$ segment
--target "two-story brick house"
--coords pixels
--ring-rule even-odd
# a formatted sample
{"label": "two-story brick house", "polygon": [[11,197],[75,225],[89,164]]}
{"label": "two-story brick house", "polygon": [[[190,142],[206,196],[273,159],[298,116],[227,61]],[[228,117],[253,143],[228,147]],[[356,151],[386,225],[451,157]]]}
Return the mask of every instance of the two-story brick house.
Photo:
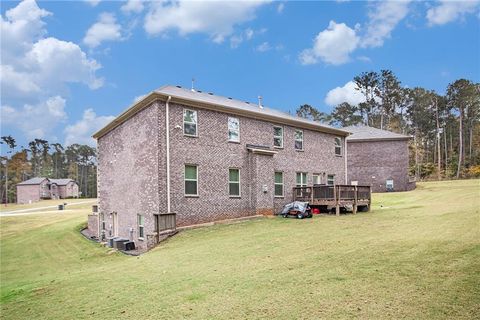
{"label": "two-story brick house", "polygon": [[[185,226],[225,219],[273,213],[292,200],[292,188],[299,185],[326,183],[347,183],[345,138],[348,132],[271,109],[255,104],[173,86],[165,86],[147,95],[94,135],[98,142],[98,188],[100,225],[107,235],[131,238],[141,250],[151,246],[156,234],[156,215],[171,212],[176,212],[177,226]],[[98,226],[91,225],[94,234]]]}

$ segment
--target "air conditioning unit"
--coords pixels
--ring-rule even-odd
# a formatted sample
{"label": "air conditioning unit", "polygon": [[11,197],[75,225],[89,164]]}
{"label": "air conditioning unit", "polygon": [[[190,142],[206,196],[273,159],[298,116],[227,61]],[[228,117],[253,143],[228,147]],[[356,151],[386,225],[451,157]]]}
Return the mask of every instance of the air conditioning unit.
{"label": "air conditioning unit", "polygon": [[127,251],[131,250],[135,250],[135,243],[133,241],[129,241],[124,243],[125,249],[123,250]]}
{"label": "air conditioning unit", "polygon": [[125,250],[125,243],[130,241],[129,239],[119,238],[115,238],[113,241],[113,247],[119,250]]}

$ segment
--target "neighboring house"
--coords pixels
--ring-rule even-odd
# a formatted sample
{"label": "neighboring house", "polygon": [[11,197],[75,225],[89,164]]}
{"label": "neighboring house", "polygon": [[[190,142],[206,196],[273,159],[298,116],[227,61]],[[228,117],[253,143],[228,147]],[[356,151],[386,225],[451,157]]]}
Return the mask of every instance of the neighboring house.
{"label": "neighboring house", "polygon": [[415,181],[409,177],[409,155],[408,144],[410,136],[395,133],[366,126],[353,126],[342,128],[352,133],[347,139],[348,165],[348,184],[371,185],[373,192],[398,191],[407,191],[415,188]]}
{"label": "neighboring house", "polygon": [[22,204],[34,202],[44,199],[59,199],[77,197],[79,196],[78,185],[73,179],[52,179],[41,177],[36,177],[17,184],[17,203]]}
{"label": "neighboring house", "polygon": [[346,131],[264,107],[260,105],[173,86],[165,86],[147,95],[94,135],[98,142],[98,186],[99,208],[98,221],[89,220],[89,230],[96,235],[103,230],[107,236],[118,236],[132,239],[141,250],[155,245],[160,214],[176,212],[176,226],[186,226],[220,220],[279,212],[285,203],[292,202],[292,187],[316,184],[346,184],[346,158],[344,154]]}

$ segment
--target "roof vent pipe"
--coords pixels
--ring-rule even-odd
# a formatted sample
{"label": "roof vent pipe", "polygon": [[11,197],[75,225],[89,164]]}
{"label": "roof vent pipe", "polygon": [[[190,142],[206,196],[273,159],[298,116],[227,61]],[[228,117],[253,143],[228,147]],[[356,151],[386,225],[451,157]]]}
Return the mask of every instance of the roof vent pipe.
{"label": "roof vent pipe", "polygon": [[192,78],[191,83],[191,91],[194,92],[195,92],[194,86],[195,78]]}
{"label": "roof vent pipe", "polygon": [[262,96],[258,96],[258,104],[259,108],[263,109],[262,100]]}

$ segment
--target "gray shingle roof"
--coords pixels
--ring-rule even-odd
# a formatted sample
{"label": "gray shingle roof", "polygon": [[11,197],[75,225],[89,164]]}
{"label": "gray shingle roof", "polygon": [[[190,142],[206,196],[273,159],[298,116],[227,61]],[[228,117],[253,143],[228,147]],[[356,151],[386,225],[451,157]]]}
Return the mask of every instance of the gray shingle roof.
{"label": "gray shingle roof", "polygon": [[347,131],[324,124],[299,117],[277,110],[265,107],[260,108],[257,103],[251,103],[196,90],[195,91],[177,86],[166,85],[146,95],[131,106],[111,122],[92,136],[97,139],[101,137],[114,128],[122,123],[147,106],[156,99],[167,100],[167,97],[171,97],[173,102],[181,103],[194,106],[197,104],[202,107],[228,113],[237,114],[257,119],[261,119],[281,124],[285,124],[333,134],[341,136],[348,135]]}
{"label": "gray shingle roof", "polygon": [[35,177],[30,179],[17,184],[18,185],[37,185],[44,181],[44,180],[48,178],[40,177]]}
{"label": "gray shingle roof", "polygon": [[401,134],[400,134],[385,130],[378,129],[373,127],[365,126],[350,126],[348,127],[344,127],[343,129],[352,133],[351,135],[347,137],[347,141],[358,141],[379,140],[407,140],[413,137]]}
{"label": "gray shingle roof", "polygon": [[70,179],[48,179],[52,182],[50,183],[54,183],[58,185],[66,185],[70,182],[72,181],[75,182],[74,180]]}

